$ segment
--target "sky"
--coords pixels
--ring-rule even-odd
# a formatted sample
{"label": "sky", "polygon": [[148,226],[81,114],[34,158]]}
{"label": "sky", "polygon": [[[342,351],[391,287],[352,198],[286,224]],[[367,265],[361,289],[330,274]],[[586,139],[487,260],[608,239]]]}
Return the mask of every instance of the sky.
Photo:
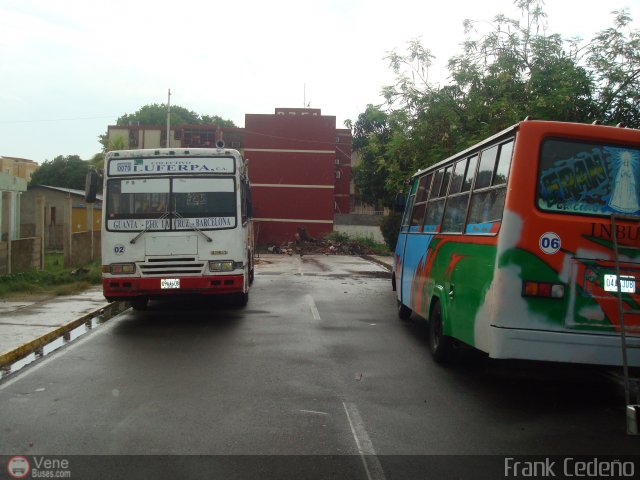
{"label": "sky", "polygon": [[[171,88],[171,102],[200,114],[218,115],[243,127],[245,113],[270,114],[277,107],[309,107],[322,109],[324,115],[334,115],[339,129],[347,119],[356,120],[369,104],[382,104],[381,89],[394,81],[386,56],[392,49],[402,53],[410,40],[418,38],[436,57],[429,77],[432,84],[447,84],[446,63],[451,56],[460,53],[464,36],[463,21],[468,18],[486,26],[498,14],[521,18],[512,0],[460,0],[440,2],[421,0],[233,0],[228,2],[144,0],[112,0],[98,3],[87,0],[0,0],[0,156],[27,158],[41,163],[61,155],[77,155],[86,160],[102,150],[98,139],[117,118],[152,103],[167,103],[167,90]],[[613,24],[612,10],[627,8],[634,20],[632,29],[640,30],[640,0],[610,0],[603,2],[576,0],[546,0],[547,32],[587,40]]]}

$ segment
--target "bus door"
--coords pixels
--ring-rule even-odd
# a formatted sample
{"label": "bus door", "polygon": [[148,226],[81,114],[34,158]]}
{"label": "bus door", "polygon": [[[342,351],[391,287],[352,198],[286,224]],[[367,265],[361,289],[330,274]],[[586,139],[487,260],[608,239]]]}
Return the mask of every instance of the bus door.
{"label": "bus door", "polygon": [[411,286],[411,278],[406,279],[404,273],[405,259],[407,238],[409,233],[413,207],[415,200],[415,195],[419,179],[415,179],[412,184],[409,196],[407,200],[396,245],[394,257],[394,268],[397,296],[398,301],[405,304],[409,305],[409,294]]}

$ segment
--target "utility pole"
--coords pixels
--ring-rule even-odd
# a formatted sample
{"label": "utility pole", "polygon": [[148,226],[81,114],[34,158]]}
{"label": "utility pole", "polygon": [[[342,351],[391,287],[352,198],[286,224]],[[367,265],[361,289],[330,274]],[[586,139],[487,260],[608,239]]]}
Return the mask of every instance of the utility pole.
{"label": "utility pole", "polygon": [[170,102],[171,92],[169,88],[168,92],[167,113],[167,122],[166,143],[166,147],[170,149]]}

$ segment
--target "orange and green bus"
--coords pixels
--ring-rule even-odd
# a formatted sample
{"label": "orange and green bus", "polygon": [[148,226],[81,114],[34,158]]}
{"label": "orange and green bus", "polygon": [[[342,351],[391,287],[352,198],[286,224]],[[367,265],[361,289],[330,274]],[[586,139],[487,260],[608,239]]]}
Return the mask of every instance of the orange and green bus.
{"label": "orange and green bus", "polygon": [[[392,285],[396,293],[400,318],[415,315],[428,321],[431,351],[436,361],[448,361],[458,345],[467,345],[487,353],[492,358],[537,360],[606,365],[622,365],[619,309],[621,304],[629,342],[640,343],[640,315],[631,313],[640,308],[640,130],[598,125],[525,120],[447,159],[416,173],[411,180],[394,257]],[[640,348],[628,349],[628,365],[640,367]]]}

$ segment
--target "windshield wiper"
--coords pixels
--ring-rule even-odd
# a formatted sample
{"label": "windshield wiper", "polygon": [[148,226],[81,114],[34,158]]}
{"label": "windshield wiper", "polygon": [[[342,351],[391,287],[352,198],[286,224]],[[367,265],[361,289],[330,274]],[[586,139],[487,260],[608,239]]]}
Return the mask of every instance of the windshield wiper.
{"label": "windshield wiper", "polygon": [[173,214],[176,217],[182,219],[187,220],[187,225],[192,229],[196,231],[202,235],[207,241],[207,242],[211,242],[214,240],[206,234],[200,229],[195,225],[190,225],[188,219],[186,219],[176,211],[174,211]]}
{"label": "windshield wiper", "polygon": [[[148,222],[147,227],[137,234],[135,237],[130,240],[130,244],[135,244],[137,240],[149,230],[151,226],[151,222]],[[169,216],[169,211],[165,211],[157,220],[161,220]]]}

